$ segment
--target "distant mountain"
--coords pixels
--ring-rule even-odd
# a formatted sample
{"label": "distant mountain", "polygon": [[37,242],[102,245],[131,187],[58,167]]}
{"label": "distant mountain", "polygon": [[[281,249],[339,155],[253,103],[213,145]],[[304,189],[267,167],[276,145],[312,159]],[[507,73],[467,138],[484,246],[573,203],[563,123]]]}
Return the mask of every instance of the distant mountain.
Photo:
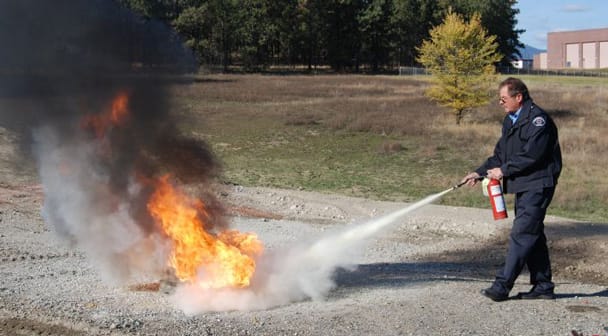
{"label": "distant mountain", "polygon": [[[518,48],[518,49],[521,54],[521,58],[524,59],[533,59],[533,56],[540,53],[545,52],[546,52],[546,50],[533,47],[529,45],[524,44],[524,48]],[[520,57],[516,56],[514,57],[517,59]]]}

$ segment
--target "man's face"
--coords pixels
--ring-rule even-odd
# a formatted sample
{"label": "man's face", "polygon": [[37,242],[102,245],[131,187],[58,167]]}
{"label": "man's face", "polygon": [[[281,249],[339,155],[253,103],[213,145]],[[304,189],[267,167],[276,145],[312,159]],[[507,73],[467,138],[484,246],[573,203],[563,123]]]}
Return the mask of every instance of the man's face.
{"label": "man's face", "polygon": [[506,113],[515,112],[519,109],[522,103],[523,97],[521,93],[519,93],[514,96],[510,96],[508,91],[508,87],[506,85],[500,89],[499,94],[500,94],[499,103],[505,110]]}

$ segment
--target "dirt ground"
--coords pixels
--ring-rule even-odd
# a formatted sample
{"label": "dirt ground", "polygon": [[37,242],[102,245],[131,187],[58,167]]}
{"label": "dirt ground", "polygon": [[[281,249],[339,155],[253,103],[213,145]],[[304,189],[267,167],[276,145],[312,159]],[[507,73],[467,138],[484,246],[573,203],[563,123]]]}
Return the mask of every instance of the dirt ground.
{"label": "dirt ground", "polygon": [[[556,284],[557,299],[552,301],[524,301],[515,299],[496,304],[478,293],[489,285],[504,256],[511,220],[492,221],[490,210],[428,205],[398,220],[357,248],[353,269],[336,269],[332,276],[335,287],[322,297],[298,299],[261,309],[214,311],[187,313],[174,304],[172,287],[159,282],[120,284],[105,283],[85,251],[61,243],[42,219],[43,190],[31,169],[17,171],[13,149],[0,145],[0,327],[0,335],[367,335],[575,335],[603,335],[608,327],[608,223],[590,223],[548,216],[546,224]],[[284,190],[225,185],[218,188],[216,195],[228,210],[231,224],[236,230],[256,232],[268,252],[304,241],[315,242],[334,231],[368,223],[381,216],[409,206],[404,203],[386,202],[293,190]],[[529,289],[525,272],[518,280],[512,294]],[[4,134],[1,142],[9,143]]]}
{"label": "dirt ground", "polygon": [[[62,245],[47,228],[40,215],[43,194],[40,186],[5,178],[0,188],[0,335],[370,335],[574,335],[604,334],[608,324],[608,224],[579,222],[562,218],[548,217],[546,222],[556,283],[557,300],[551,301],[524,301],[515,299],[500,303],[492,302],[479,294],[479,290],[488,286],[505,253],[510,220],[493,221],[489,210],[428,205],[411,214],[369,241],[356,263],[355,270],[337,270],[334,276],[336,286],[325,298],[314,300],[305,299],[263,310],[213,312],[187,315],[171,304],[170,296],[155,283],[126,286],[104,283],[81,251]],[[402,208],[408,204],[375,201],[300,191],[224,186],[218,195],[230,211],[232,225],[238,229],[256,232],[269,250],[301,240],[322,237],[326,231],[355,223],[363,223],[383,214]],[[512,293],[528,290],[527,275],[522,273]]]}

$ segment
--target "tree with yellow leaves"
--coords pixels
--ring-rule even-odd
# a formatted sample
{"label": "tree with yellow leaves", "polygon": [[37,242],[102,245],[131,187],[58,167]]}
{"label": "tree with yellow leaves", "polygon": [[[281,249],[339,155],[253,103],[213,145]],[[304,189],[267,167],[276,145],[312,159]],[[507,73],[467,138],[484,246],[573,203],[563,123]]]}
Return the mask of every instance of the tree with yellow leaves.
{"label": "tree with yellow leaves", "polygon": [[449,108],[456,118],[456,124],[460,124],[464,112],[474,107],[484,105],[490,101],[490,88],[497,78],[494,64],[502,58],[497,51],[498,44],[495,42],[496,36],[492,35],[488,36],[481,22],[480,16],[475,13],[467,23],[460,15],[449,10],[442,24],[430,30],[430,40],[425,40],[418,49],[419,53],[418,61],[426,67],[432,74],[432,85],[426,93],[428,97],[436,101],[441,105]]}

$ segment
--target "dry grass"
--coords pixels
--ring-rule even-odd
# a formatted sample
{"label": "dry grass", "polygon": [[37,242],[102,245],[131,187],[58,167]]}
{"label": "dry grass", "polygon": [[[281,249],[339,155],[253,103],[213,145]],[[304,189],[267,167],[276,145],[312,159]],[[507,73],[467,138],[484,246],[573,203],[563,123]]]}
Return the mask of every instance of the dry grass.
{"label": "dry grass", "polygon": [[[198,78],[194,85],[177,87],[174,92],[178,110],[185,118],[185,130],[206,138],[216,149],[226,168],[227,175],[237,183],[313,189],[386,199],[411,199],[442,188],[458,179],[490,155],[500,132],[500,122],[504,116],[495,101],[466,115],[462,125],[455,125],[453,116],[423,96],[428,82],[421,78],[380,76],[332,75],[314,76],[212,75]],[[603,134],[608,128],[608,81],[599,79],[580,82],[564,82],[558,77],[540,79],[526,78],[536,102],[553,116],[559,127],[565,167],[553,207],[558,214],[582,218],[606,220],[608,213],[602,206],[608,198],[608,186],[603,176],[608,160],[608,137]],[[447,197],[445,201],[450,204],[469,205],[486,205],[476,191]],[[303,161],[318,161],[309,164]]]}
{"label": "dry grass", "polygon": [[245,114],[271,116],[281,118],[284,123],[290,125],[302,125],[322,123],[334,129],[344,129],[354,131],[368,131],[389,134],[422,134],[432,120],[442,110],[429,102],[423,95],[424,82],[394,77],[342,76],[332,75],[314,76],[217,75],[198,80],[193,86],[176,88],[174,92],[179,101],[187,100],[197,106],[191,106],[204,114],[229,107],[240,115]]}
{"label": "dry grass", "polygon": [[561,193],[557,194],[555,202],[568,211],[578,211],[583,209],[590,212],[603,211],[608,199],[608,180],[604,177],[608,163],[608,137],[605,133],[608,129],[608,81],[597,85],[589,85],[571,86],[564,88],[554,84],[538,84],[537,100],[555,119],[560,129],[560,141],[564,158],[564,174],[561,180]]}

